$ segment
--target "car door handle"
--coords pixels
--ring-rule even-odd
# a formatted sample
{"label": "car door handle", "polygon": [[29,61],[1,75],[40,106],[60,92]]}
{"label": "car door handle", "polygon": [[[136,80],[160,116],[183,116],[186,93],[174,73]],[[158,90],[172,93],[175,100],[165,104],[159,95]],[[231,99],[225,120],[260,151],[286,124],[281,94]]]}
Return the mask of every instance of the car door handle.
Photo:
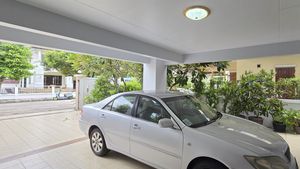
{"label": "car door handle", "polygon": [[133,126],[134,127],[132,128],[138,130],[142,128],[137,124],[134,124]]}
{"label": "car door handle", "polygon": [[105,114],[101,114],[100,117],[101,118],[106,118]]}

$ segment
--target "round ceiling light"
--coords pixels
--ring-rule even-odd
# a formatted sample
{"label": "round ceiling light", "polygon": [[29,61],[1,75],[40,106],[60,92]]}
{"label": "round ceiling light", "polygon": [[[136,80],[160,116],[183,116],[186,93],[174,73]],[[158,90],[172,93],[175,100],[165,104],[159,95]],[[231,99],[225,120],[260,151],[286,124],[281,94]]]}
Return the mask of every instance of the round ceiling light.
{"label": "round ceiling light", "polygon": [[193,20],[198,21],[196,20],[201,20],[207,17],[210,13],[210,9],[206,7],[202,6],[194,6],[187,8],[184,12],[185,16],[190,19]]}

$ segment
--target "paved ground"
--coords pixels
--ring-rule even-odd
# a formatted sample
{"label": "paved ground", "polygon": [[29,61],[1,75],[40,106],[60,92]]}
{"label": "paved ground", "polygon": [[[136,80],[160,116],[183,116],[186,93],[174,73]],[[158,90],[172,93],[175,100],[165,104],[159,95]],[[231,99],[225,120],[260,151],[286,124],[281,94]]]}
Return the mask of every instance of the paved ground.
{"label": "paved ground", "polygon": [[68,113],[64,113],[38,116],[29,117],[5,120],[0,120],[0,169],[120,169],[151,169],[151,168],[137,161],[115,152],[110,152],[108,156],[104,158],[101,158],[94,155],[90,149],[88,140],[81,132],[78,125],[79,112]]}
{"label": "paved ground", "polygon": [[49,100],[53,100],[53,96],[54,97],[51,93],[26,93],[24,94],[16,94],[18,95],[12,94],[0,94],[0,103],[20,102],[37,101]]}
{"label": "paved ground", "polygon": [[60,110],[74,109],[75,105],[75,100],[61,100],[57,101],[44,101],[28,102],[14,103],[10,103],[0,104],[0,117],[3,116],[14,115],[21,114],[36,113],[53,111]]}
{"label": "paved ground", "polygon": [[[79,129],[78,122],[79,112],[70,112],[68,113],[63,113],[47,115],[42,115],[20,118],[0,120],[0,169],[120,169],[152,169],[152,168],[137,161],[115,152],[110,152],[107,157],[103,158],[95,156],[90,149],[88,140]],[[283,138],[285,138],[290,145],[292,152],[296,157],[300,162],[300,135],[282,134]]]}

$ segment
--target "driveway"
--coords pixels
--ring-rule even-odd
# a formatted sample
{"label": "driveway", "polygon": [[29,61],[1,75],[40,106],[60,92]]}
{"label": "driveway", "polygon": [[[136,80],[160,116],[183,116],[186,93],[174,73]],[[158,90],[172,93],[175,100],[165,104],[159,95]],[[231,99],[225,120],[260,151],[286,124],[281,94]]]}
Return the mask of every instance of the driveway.
{"label": "driveway", "polygon": [[[118,153],[111,151],[107,157],[103,158],[95,156],[90,149],[88,139],[80,132],[78,124],[79,112],[73,112],[43,115],[38,114],[28,117],[20,117],[12,119],[0,120],[0,169],[120,169],[152,169],[152,168],[135,160]],[[300,162],[300,135],[282,134],[283,138],[287,140],[291,146],[291,150]]]}
{"label": "driveway", "polygon": [[108,156],[104,158],[101,158],[94,155],[90,149],[88,140],[80,130],[78,124],[79,112],[74,112],[53,114],[43,115],[39,115],[32,114],[32,116],[28,117],[9,118],[5,120],[0,120],[0,169],[101,169],[115,169],[119,168],[130,169],[151,169],[151,168],[143,164],[125,156],[115,152],[110,152]]}
{"label": "driveway", "polygon": [[10,103],[4,103],[0,104],[0,116],[17,115],[27,114],[30,113],[35,113],[48,112],[62,110],[74,110],[75,104],[75,100],[59,100],[55,101],[36,101],[30,102]]}

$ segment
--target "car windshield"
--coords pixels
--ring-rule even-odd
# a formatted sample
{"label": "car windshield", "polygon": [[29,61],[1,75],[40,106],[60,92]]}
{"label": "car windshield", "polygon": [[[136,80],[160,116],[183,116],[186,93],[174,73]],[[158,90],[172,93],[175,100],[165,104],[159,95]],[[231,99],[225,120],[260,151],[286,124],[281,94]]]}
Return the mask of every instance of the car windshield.
{"label": "car windshield", "polygon": [[176,97],[166,98],[162,99],[167,105],[183,123],[188,126],[194,128],[200,127],[211,123],[215,121],[219,118],[221,117],[221,113],[219,113],[210,107],[206,104],[200,101],[194,97],[192,96],[178,96]]}

